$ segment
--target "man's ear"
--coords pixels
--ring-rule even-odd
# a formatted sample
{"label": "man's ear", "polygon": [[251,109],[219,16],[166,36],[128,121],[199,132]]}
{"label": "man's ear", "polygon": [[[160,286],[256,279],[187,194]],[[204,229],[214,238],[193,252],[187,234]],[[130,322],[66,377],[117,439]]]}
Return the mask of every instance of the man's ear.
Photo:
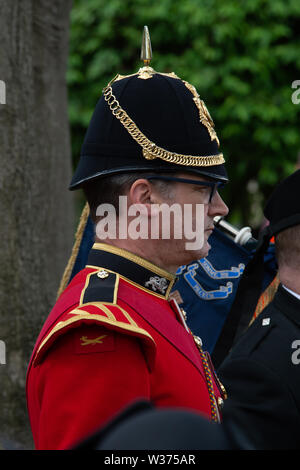
{"label": "man's ear", "polygon": [[154,186],[146,179],[141,178],[135,181],[132,185],[127,195],[128,197],[128,206],[135,204],[139,205],[143,205],[147,212],[149,216],[154,217],[159,216],[160,210],[160,205],[163,201],[158,192],[156,191]]}
{"label": "man's ear", "polygon": [[150,216],[153,204],[153,187],[149,181],[145,179],[140,178],[132,184],[128,193],[128,207],[134,205],[139,206],[143,206],[139,209],[143,209],[144,215]]}
{"label": "man's ear", "polygon": [[151,204],[153,201],[153,187],[149,181],[145,179],[141,178],[137,180],[131,185],[128,195],[128,203],[131,204]]}

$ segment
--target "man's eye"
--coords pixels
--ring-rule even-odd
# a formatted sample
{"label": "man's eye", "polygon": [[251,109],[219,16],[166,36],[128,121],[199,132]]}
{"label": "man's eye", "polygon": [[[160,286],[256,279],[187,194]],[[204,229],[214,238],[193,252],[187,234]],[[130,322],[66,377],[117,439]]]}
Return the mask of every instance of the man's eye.
{"label": "man's eye", "polygon": [[196,190],[201,192],[204,193],[208,193],[210,190],[210,188],[206,187],[197,186],[197,188],[195,188]]}

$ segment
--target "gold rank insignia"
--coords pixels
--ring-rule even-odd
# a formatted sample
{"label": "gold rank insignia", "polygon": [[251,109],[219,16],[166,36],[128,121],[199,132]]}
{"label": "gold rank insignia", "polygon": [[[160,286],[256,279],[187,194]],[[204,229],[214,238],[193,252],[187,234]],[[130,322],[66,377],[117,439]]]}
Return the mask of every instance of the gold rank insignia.
{"label": "gold rank insignia", "polygon": [[86,354],[101,353],[105,352],[114,351],[115,347],[115,333],[104,328],[99,327],[93,328],[89,326],[82,326],[79,331],[75,335],[75,341],[74,345],[76,354]]}
{"label": "gold rank insignia", "polygon": [[101,336],[94,338],[90,339],[86,336],[82,336],[80,339],[82,340],[81,345],[84,346],[90,345],[101,344],[103,343],[103,339],[108,336],[106,335],[101,335]]}

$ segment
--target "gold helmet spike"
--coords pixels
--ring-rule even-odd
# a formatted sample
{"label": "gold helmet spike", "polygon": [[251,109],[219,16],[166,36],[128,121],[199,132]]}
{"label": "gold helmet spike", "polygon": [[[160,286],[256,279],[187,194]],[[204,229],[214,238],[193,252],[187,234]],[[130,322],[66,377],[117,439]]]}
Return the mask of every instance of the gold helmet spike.
{"label": "gold helmet spike", "polygon": [[142,42],[141,51],[141,60],[144,62],[144,66],[149,66],[150,62],[152,58],[152,50],[150,36],[149,31],[147,26],[144,26]]}

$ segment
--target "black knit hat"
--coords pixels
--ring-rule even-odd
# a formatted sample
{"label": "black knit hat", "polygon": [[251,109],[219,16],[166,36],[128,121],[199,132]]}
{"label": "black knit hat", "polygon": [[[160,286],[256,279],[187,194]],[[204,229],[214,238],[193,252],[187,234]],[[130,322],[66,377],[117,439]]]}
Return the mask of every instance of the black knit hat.
{"label": "black knit hat", "polygon": [[270,224],[262,231],[253,257],[247,265],[240,280],[236,295],[227,319],[217,343],[213,355],[214,365],[218,367],[227,355],[232,345],[240,336],[242,332],[246,330],[253,316],[261,293],[264,275],[264,256],[269,245],[271,238],[286,229],[296,225],[300,224],[300,169],[285,179],[277,185],[267,202],[264,210],[264,214]]}
{"label": "black knit hat", "polygon": [[140,69],[138,73],[126,77],[119,75],[104,88],[102,96],[97,104],[84,140],[79,163],[70,185],[70,189],[76,189],[91,179],[119,173],[142,171],[168,172],[181,171],[194,173],[225,182],[228,180],[225,168],[223,155],[219,150],[219,141],[214,128],[214,124],[206,107],[193,86],[178,77],[173,73],[165,74],[155,72],[148,64],[150,59],[144,60],[145,66]]}

